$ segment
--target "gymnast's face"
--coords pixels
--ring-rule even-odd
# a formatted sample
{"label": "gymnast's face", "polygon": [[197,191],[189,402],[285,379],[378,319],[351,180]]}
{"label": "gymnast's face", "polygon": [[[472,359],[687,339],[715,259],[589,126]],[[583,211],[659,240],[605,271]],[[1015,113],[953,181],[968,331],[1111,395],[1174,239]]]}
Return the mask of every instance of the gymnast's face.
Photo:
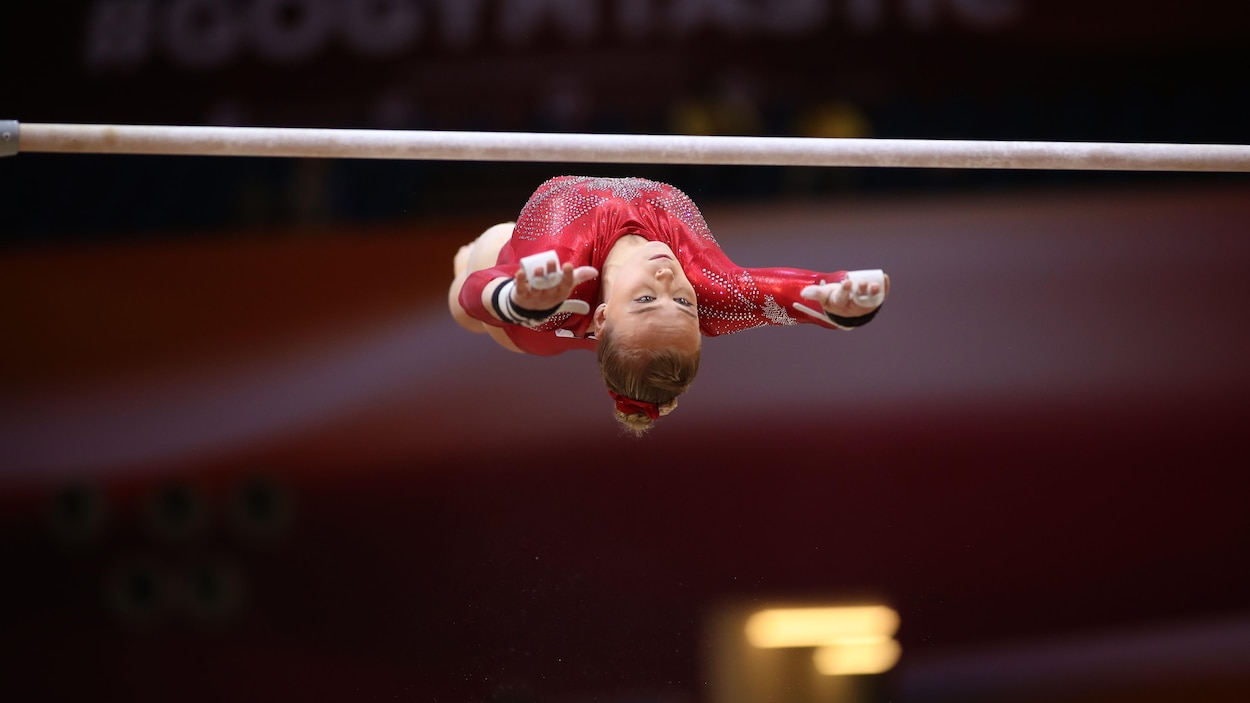
{"label": "gymnast's face", "polygon": [[697,300],[694,289],[670,248],[662,242],[648,242],[632,251],[613,272],[604,301],[595,311],[595,328],[598,335],[607,323],[612,326],[612,333],[622,344],[650,348],[669,347],[693,353],[700,349],[701,339],[698,321]]}

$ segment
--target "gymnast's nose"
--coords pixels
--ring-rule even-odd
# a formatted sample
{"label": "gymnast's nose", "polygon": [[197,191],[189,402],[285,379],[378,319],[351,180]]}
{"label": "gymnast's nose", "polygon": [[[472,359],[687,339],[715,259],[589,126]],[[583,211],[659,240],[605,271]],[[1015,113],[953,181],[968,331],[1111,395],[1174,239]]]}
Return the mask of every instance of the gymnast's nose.
{"label": "gymnast's nose", "polygon": [[662,267],[656,270],[656,278],[659,280],[671,279],[674,275],[672,269],[669,267]]}

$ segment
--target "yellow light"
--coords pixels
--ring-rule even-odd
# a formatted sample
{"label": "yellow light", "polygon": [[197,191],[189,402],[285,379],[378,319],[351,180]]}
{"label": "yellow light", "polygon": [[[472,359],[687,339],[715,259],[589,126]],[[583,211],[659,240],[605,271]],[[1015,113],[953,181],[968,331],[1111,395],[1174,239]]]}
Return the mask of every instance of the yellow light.
{"label": "yellow light", "polygon": [[816,668],[821,674],[833,676],[840,675],[867,675],[883,673],[893,667],[899,658],[902,649],[897,641],[886,638],[858,641],[847,641],[832,645],[817,648],[812,656]]}
{"label": "yellow light", "polygon": [[892,609],[885,606],[856,606],[848,607],[793,608],[763,610],[754,614],[746,622],[746,634],[749,642],[756,647],[768,648],[787,647],[815,647],[840,643],[844,641],[887,640],[893,636],[899,625],[899,615]]}

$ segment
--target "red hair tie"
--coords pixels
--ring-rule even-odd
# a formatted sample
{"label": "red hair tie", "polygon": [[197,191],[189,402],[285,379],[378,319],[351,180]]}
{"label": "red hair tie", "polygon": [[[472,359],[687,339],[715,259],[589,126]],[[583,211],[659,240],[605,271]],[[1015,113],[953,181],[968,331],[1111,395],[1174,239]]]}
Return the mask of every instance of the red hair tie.
{"label": "red hair tie", "polygon": [[658,418],[660,414],[659,406],[656,404],[632,399],[609,390],[609,394],[615,401],[617,410],[627,415],[639,413],[643,413],[649,418],[653,420]]}

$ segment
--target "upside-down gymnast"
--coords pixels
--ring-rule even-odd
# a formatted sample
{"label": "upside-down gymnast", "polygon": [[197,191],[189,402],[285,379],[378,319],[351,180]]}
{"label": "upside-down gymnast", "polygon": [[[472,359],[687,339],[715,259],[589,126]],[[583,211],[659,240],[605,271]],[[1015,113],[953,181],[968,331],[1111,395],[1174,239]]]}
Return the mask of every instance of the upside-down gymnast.
{"label": "upside-down gymnast", "polygon": [[[698,208],[687,195],[672,186],[644,179],[563,176],[550,179],[534,191],[515,222],[492,226],[456,254],[448,304],[456,321],[471,332],[487,333],[501,346],[520,353],[552,355],[575,349],[595,350],[618,422],[638,436],[647,431],[658,417],[669,414],[692,382],[700,362],[702,336],[719,336],[761,326],[809,323],[833,329],[854,329],[874,319],[889,289],[889,278],[881,273],[864,281],[849,271],[819,272],[790,268],[746,268],[735,265],[721,250]],[[554,250],[561,266],[552,261],[532,272],[521,270],[521,258]],[[549,280],[548,289],[531,285],[529,274]]]}

